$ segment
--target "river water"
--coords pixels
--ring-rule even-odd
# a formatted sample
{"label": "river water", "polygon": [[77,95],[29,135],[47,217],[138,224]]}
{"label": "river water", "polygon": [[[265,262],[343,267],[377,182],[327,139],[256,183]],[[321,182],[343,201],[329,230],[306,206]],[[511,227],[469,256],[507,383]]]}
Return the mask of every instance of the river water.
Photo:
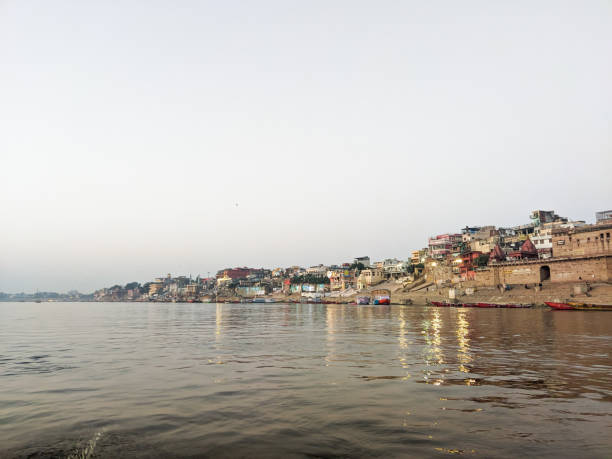
{"label": "river water", "polygon": [[422,306],[393,306],[88,303],[0,303],[0,457],[446,457],[453,454],[469,457],[612,457],[612,313],[535,310],[453,309]]}

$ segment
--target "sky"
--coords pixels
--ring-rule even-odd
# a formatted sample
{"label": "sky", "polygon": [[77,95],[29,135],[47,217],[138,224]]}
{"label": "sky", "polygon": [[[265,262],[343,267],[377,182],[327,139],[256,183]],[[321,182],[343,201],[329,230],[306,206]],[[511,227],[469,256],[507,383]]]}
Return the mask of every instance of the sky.
{"label": "sky", "polygon": [[12,1],[0,1],[0,292],[90,290],[166,274],[204,276],[230,266],[268,267],[341,263],[359,256],[406,259],[412,250],[425,246],[429,236],[476,225],[510,226],[527,223],[532,209],[556,210],[560,215],[593,223],[595,211],[612,209],[612,1],[572,1],[305,1]]}

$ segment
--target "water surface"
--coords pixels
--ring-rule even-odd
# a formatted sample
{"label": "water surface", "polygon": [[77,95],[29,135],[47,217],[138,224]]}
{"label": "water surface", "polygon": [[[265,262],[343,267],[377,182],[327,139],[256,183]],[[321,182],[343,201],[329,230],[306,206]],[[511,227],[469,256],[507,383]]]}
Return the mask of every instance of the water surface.
{"label": "water surface", "polygon": [[424,306],[259,305],[96,303],[0,303],[0,457],[446,457],[453,454],[469,457],[610,457],[612,417],[612,312],[553,312],[546,310],[493,310],[433,308]]}

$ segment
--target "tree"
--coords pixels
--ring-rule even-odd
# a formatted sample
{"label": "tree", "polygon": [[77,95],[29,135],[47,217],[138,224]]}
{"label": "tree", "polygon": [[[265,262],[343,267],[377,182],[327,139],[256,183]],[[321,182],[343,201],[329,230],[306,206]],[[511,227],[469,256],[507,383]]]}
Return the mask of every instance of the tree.
{"label": "tree", "polygon": [[480,254],[475,261],[476,266],[487,266],[488,264],[489,258],[489,254]]}
{"label": "tree", "polygon": [[140,287],[140,284],[137,282],[131,282],[127,284],[126,283],[125,289],[127,290],[131,290]]}
{"label": "tree", "polygon": [[359,262],[354,262],[354,263],[350,265],[349,269],[353,270],[354,269],[358,271],[361,271],[365,269],[365,265],[363,263]]}
{"label": "tree", "polygon": [[329,278],[326,276],[314,274],[309,274],[294,276],[291,280],[291,284],[329,284],[330,282]]}

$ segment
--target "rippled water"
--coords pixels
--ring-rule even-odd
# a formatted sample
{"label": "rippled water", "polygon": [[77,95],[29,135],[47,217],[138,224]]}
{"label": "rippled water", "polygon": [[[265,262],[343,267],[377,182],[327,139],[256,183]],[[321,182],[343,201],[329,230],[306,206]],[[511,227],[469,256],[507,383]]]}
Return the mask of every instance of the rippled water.
{"label": "rippled water", "polygon": [[0,303],[0,456],[63,457],[332,457],[405,456],[428,457],[459,455],[474,457],[611,457],[612,397],[612,312],[553,312],[546,310],[491,310],[431,308],[426,306],[256,305],[93,303]]}

